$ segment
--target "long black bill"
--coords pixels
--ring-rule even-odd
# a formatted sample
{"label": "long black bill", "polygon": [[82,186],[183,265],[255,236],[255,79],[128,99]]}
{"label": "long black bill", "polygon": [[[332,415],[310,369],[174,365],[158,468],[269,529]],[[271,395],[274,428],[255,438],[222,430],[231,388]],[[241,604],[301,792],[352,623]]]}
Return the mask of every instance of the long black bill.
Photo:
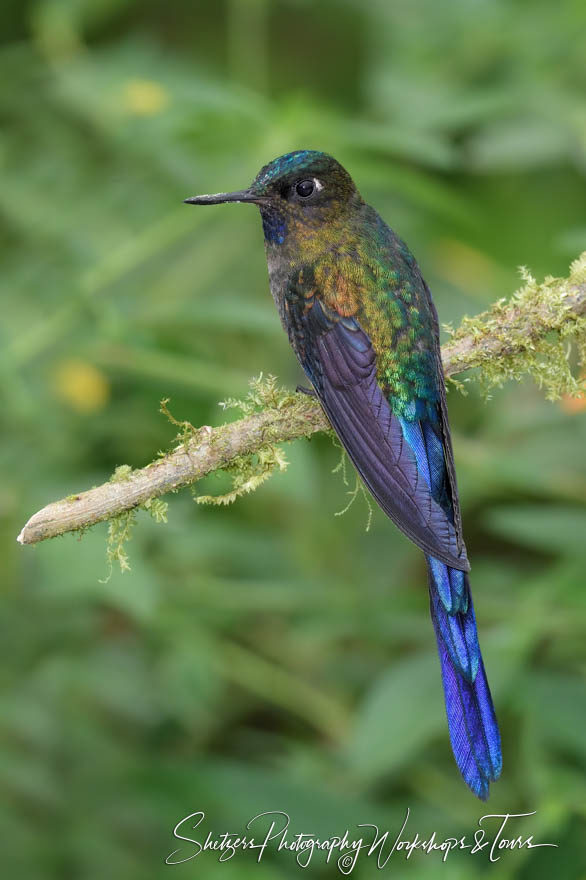
{"label": "long black bill", "polygon": [[258,204],[265,200],[261,197],[256,195],[248,190],[242,190],[230,193],[220,193],[197,196],[185,199],[184,202],[188,204],[201,205],[212,205],[230,202],[254,203]]}

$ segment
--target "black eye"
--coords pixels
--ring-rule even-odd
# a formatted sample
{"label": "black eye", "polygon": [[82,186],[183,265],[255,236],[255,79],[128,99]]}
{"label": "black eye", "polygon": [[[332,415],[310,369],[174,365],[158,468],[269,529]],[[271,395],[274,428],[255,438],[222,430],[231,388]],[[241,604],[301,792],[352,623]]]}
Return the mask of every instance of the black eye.
{"label": "black eye", "polygon": [[315,187],[314,181],[310,179],[300,181],[295,188],[297,195],[303,198],[307,198],[313,194]]}

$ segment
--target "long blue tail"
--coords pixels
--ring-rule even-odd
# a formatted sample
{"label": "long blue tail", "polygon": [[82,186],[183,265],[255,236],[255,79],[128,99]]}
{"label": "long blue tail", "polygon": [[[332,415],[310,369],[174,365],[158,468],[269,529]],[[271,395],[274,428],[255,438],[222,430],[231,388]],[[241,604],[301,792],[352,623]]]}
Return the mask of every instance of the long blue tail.
{"label": "long blue tail", "polygon": [[[472,791],[483,800],[489,796],[489,783],[498,779],[502,766],[500,735],[480,651],[476,623],[467,573],[450,567],[431,556],[427,556],[431,614],[436,635],[441,666],[447,716],[453,753],[463,778]],[[401,419],[403,433],[415,455],[419,471],[430,487],[434,498],[453,520],[454,488],[449,484],[442,433],[435,418],[428,411],[428,417],[410,421]]]}
{"label": "long blue tail", "polygon": [[427,557],[429,577],[430,609],[436,635],[441,666],[447,716],[453,753],[463,778],[472,791],[484,801],[488,796],[490,782],[497,780],[501,772],[502,762],[499,730],[480,651],[476,623],[467,574],[447,566],[432,557]]}

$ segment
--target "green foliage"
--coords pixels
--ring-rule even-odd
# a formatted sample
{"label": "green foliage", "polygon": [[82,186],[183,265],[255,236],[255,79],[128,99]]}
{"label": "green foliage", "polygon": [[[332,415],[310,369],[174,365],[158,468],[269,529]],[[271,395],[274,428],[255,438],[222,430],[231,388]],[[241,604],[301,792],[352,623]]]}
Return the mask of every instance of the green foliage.
{"label": "green foliage", "polygon": [[[175,823],[194,809],[204,809],[213,829],[241,829],[256,811],[286,808],[296,830],[332,834],[368,821],[397,832],[409,805],[414,830],[446,836],[469,833],[483,811],[458,779],[445,728],[421,555],[375,510],[368,535],[358,505],[337,519],[345,488],[330,474],[338,455],[324,437],[288,446],[289,467],[239,504],[218,510],[194,505],[186,492],[171,497],[172,515],[164,529],[144,514],[132,535],[132,573],[100,585],[106,526],[28,549],[14,540],[28,516],[48,501],[103,481],[121,460],[141,467],[170,442],[170,425],[156,413],[164,395],[196,425],[219,424],[218,398],[246,398],[248,376],[271,371],[291,390],[301,380],[269,296],[260,224],[254,209],[235,206],[197,211],[180,203],[188,195],[247,185],[263,162],[298,146],[327,149],[349,168],[365,196],[413,248],[443,320],[457,326],[515,289],[517,264],[562,278],[586,239],[584,3],[511,3],[506,0],[266,2],[140,4],[129,0],[6,4],[0,53],[2,314],[0,357],[3,430],[1,501],[3,658],[0,691],[0,813],[3,874],[20,879],[194,877],[278,879],[300,876],[283,852],[253,863],[241,858],[165,867]],[[576,879],[583,870],[585,780],[584,679],[586,664],[584,506],[586,498],[586,412],[579,398],[548,403],[530,381],[505,385],[486,406],[473,381],[449,402],[472,584],[485,662],[503,731],[504,771],[487,807],[494,812],[538,810],[521,828],[561,847],[508,853],[495,865],[463,856],[443,866],[428,856],[389,863],[402,878]],[[372,863],[359,861],[352,878],[373,877]],[[311,875],[332,877],[336,869],[318,862]]]}

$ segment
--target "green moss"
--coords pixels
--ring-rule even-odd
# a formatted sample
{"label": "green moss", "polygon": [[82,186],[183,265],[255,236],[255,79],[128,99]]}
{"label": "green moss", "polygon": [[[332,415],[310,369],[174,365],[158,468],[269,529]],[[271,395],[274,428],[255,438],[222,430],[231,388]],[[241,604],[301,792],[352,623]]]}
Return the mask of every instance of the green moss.
{"label": "green moss", "polygon": [[[170,423],[180,429],[175,439],[182,445],[186,445],[192,440],[197,437],[201,430],[194,427],[192,423],[187,420],[179,420],[174,417],[167,406],[171,398],[165,398],[160,401],[160,412],[166,416]],[[159,451],[159,457],[164,456],[166,453]]]}
{"label": "green moss", "polygon": [[[150,498],[142,505],[119,514],[109,520],[107,536],[106,554],[108,567],[107,577],[100,583],[106,583],[111,579],[115,563],[119,566],[121,572],[130,571],[129,559],[126,547],[132,536],[132,532],[136,522],[138,509],[142,509],[148,512],[157,523],[167,523],[168,503],[158,498]],[[117,467],[110,478],[110,482],[126,482],[134,470],[128,465],[122,465]],[[71,496],[72,500],[78,496]]]}
{"label": "green moss", "polygon": [[355,485],[353,489],[349,489],[348,470],[348,457],[344,448],[340,443],[336,435],[332,432],[331,436],[333,444],[340,450],[340,459],[338,463],[332,470],[332,474],[341,473],[344,486],[347,488],[347,495],[349,495],[349,501],[343,509],[334,513],[335,516],[342,516],[349,511],[359,494],[361,494],[367,506],[367,518],[365,528],[366,533],[370,530],[373,512],[373,508],[370,496],[367,492],[362,481],[356,471],[355,474]]}
{"label": "green moss", "polygon": [[[278,434],[267,426],[266,441],[255,453],[239,456],[218,472],[228,473],[233,483],[230,491],[217,496],[208,495],[194,496],[197,503],[223,505],[232,503],[238,498],[255,490],[267,480],[274,472],[286,470],[288,464],[283,449],[272,439]],[[158,498],[151,498],[138,507],[120,514],[109,521],[106,554],[109,568],[105,583],[111,578],[114,565],[118,564],[122,572],[131,570],[126,547],[132,533],[140,507],[148,512],[157,523],[167,523],[168,503]],[[264,379],[262,374],[250,382],[250,389],[245,399],[230,399],[219,404],[225,409],[238,409],[245,417],[269,409],[282,411],[286,408],[288,417],[294,418],[296,409],[301,407],[307,402],[299,395],[278,387],[276,377],[270,375]],[[160,410],[178,430],[175,440],[186,447],[208,432],[209,428],[197,428],[188,421],[175,418],[168,408],[169,398],[161,400]],[[123,482],[131,476],[132,468],[128,465],[120,465],[116,469],[109,482]],[[214,430],[213,445],[222,445],[222,428]],[[163,456],[168,453],[158,453]]]}
{"label": "green moss", "polygon": [[115,562],[119,565],[121,572],[130,570],[130,566],[128,557],[125,547],[126,543],[130,540],[132,530],[136,522],[136,508],[123,512],[110,520],[108,526],[106,555],[109,569],[106,578],[100,583],[106,583],[111,579]]}
{"label": "green moss", "polygon": [[267,442],[255,454],[237,457],[221,471],[230,475],[232,482],[231,490],[218,496],[208,495],[194,495],[195,501],[199,504],[227,505],[232,503],[238,498],[255,490],[267,480],[276,471],[286,471],[288,464],[284,452],[279,446]]}
{"label": "green moss", "polygon": [[[257,489],[277,471],[286,471],[288,464],[284,451],[279,444],[279,431],[267,426],[264,432],[265,443],[254,453],[237,457],[220,471],[229,475],[232,482],[231,490],[218,496],[208,495],[194,495],[196,502],[202,504],[226,505],[233,503],[236,499]],[[300,395],[278,386],[276,377],[270,374],[265,378],[262,373],[250,381],[250,389],[246,397],[242,399],[230,398],[220,403],[223,409],[238,409],[244,417],[270,409],[280,412],[287,411],[287,417],[294,420],[296,411],[306,405],[306,401]],[[213,444],[222,446],[222,430],[218,429]]]}
{"label": "green moss", "polygon": [[123,482],[127,481],[130,477],[133,470],[131,466],[124,464],[117,467],[114,472],[110,478],[110,482],[114,483],[117,482]]}
{"label": "green moss", "polygon": [[279,410],[293,406],[299,402],[299,395],[277,385],[277,378],[270,374],[265,378],[262,373],[257,378],[253,378],[250,382],[250,389],[245,399],[229,398],[219,404],[224,409],[238,409],[245,417],[269,408]]}
{"label": "green moss", "polygon": [[[472,336],[476,343],[472,359],[467,355],[462,356],[463,363],[479,368],[479,380],[487,396],[494,387],[500,387],[508,380],[519,380],[528,374],[543,388],[547,399],[554,400],[564,395],[581,395],[586,389],[584,379],[578,373],[586,368],[586,317],[576,315],[571,308],[572,297],[576,295],[576,286],[586,284],[586,252],[571,265],[569,278],[564,279],[547,277],[540,285],[525,268],[520,269],[524,284],[508,301],[500,300],[487,311],[473,318],[464,318],[456,332],[446,328],[451,335],[453,342]],[[503,343],[498,358],[490,345],[495,339]],[[575,352],[578,370],[571,370],[571,352]],[[457,369],[458,357],[452,362]]]}
{"label": "green moss", "polygon": [[112,577],[114,565],[118,564],[121,572],[129,571],[131,567],[127,550],[127,545],[132,537],[132,532],[136,523],[138,510],[142,509],[148,512],[157,523],[167,523],[168,503],[158,498],[150,498],[144,504],[132,509],[121,513],[109,520],[106,553],[108,568],[108,573],[105,579],[100,583],[107,583]]}
{"label": "green moss", "polygon": [[168,503],[159,498],[150,498],[141,507],[146,510],[157,523],[167,523]]}

